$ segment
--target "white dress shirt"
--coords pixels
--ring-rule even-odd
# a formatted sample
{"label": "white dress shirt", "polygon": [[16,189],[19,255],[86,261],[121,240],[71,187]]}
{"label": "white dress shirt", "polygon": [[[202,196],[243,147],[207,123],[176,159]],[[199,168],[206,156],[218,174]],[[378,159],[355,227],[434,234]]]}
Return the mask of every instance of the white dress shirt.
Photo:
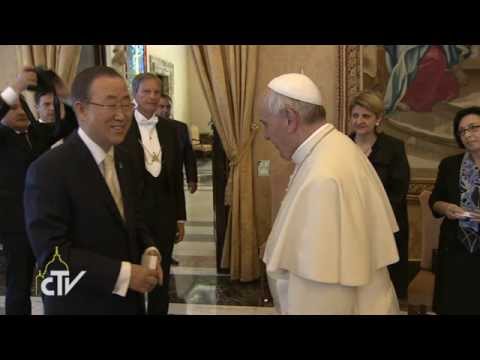
{"label": "white dress shirt", "polygon": [[1,93],[1,96],[6,103],[11,106],[12,106],[17,102],[18,98],[18,94],[13,88],[9,86]]}
{"label": "white dress shirt", "polygon": [[144,150],[145,164],[146,170],[154,177],[158,177],[161,171],[161,166],[162,154],[161,147],[158,136],[156,126],[158,119],[156,115],[153,115],[149,120],[141,113],[137,110],[135,110],[135,117],[140,131],[142,142],[142,146]]}
{"label": "white dress shirt", "polygon": [[[126,261],[122,261],[121,266],[120,272],[117,279],[115,286],[112,292],[113,293],[123,297],[125,297],[127,293],[129,287],[131,275],[131,263]],[[104,174],[104,170],[102,164],[106,156],[106,152],[87,135],[83,130],[84,129],[78,128],[78,134],[89,150],[94,158],[97,165],[103,176]],[[158,252],[158,250],[154,247],[150,247],[145,250],[144,254],[152,249]],[[113,156],[114,147],[113,146],[110,150]]]}
{"label": "white dress shirt", "polygon": [[[0,95],[7,105],[11,106],[15,105],[17,101],[19,96],[17,92],[11,87],[9,85]],[[26,131],[21,131],[15,130],[16,134],[21,134],[25,132]]]}
{"label": "white dress shirt", "polygon": [[[144,149],[145,167],[153,177],[158,177],[161,171],[162,151],[157,132],[156,125],[158,122],[158,117],[154,114],[149,120],[141,113],[137,110],[135,110],[135,116],[141,135],[142,141],[142,145]],[[158,161],[151,162],[153,154],[158,154]],[[185,220],[178,220],[177,223],[185,223]]]}

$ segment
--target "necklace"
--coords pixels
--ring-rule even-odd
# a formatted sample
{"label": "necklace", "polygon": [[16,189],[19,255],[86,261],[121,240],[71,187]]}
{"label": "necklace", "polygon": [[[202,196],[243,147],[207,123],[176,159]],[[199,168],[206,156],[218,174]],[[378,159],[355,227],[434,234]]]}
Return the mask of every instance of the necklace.
{"label": "necklace", "polygon": [[288,192],[296,177],[299,172],[300,169],[307,159],[309,158],[313,151],[320,142],[336,128],[333,127],[325,133],[316,141],[302,161],[296,167],[294,172],[290,178],[286,191],[287,192]]}
{"label": "necklace", "polygon": [[[150,151],[147,146],[145,146],[140,137],[139,141],[146,155],[147,155],[146,160],[147,166],[156,162],[160,163],[160,149],[158,152]],[[149,132],[148,136],[150,141],[152,140],[153,136],[153,134],[156,128],[152,126],[152,128]],[[149,157],[150,159],[147,158]]]}
{"label": "necklace", "polygon": [[[158,162],[160,163],[160,150],[158,153],[151,151],[139,140],[140,143],[144,150],[144,152],[148,155],[146,161],[148,165]],[[150,159],[150,161],[148,158],[149,155]]]}
{"label": "necklace", "polygon": [[356,137],[354,139],[354,140],[357,145],[361,150],[367,157],[371,154],[373,145],[375,144],[378,139],[376,135],[373,139],[373,142],[371,138],[367,141],[360,142],[356,141],[359,139]]}
{"label": "necklace", "polygon": [[370,154],[372,150],[372,147],[368,146],[370,147],[364,147],[366,148],[360,147],[363,153],[368,157]]}
{"label": "necklace", "polygon": [[154,125],[149,132],[149,139],[151,142],[153,135],[153,134],[156,128],[155,127]]}

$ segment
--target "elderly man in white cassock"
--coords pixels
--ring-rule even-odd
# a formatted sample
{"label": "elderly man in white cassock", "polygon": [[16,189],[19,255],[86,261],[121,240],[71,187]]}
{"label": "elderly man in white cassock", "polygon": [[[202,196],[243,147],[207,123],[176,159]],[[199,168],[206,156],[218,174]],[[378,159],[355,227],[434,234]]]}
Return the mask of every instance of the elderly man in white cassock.
{"label": "elderly man in white cassock", "polygon": [[277,309],[282,314],[399,314],[398,301],[386,267],[399,260],[393,233],[399,230],[387,196],[380,180],[367,158],[349,138],[327,123],[320,90],[308,77],[302,74],[285,74],[270,81],[262,106],[262,120],[266,139],[271,141],[284,159],[293,161],[296,165],[266,245],[264,256],[270,289]]}

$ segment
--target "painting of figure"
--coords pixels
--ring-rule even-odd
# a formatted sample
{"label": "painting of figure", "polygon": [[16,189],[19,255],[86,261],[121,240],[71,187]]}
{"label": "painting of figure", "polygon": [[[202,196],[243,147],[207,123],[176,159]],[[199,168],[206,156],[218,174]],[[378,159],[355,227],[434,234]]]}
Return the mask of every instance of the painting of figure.
{"label": "painting of figure", "polygon": [[456,112],[465,107],[476,105],[480,106],[480,45],[364,45],[362,49],[363,88],[375,90],[383,96],[385,108],[385,120],[383,124],[383,131],[405,141],[413,176],[418,178],[435,178],[439,159],[460,152],[453,137],[452,121]]}

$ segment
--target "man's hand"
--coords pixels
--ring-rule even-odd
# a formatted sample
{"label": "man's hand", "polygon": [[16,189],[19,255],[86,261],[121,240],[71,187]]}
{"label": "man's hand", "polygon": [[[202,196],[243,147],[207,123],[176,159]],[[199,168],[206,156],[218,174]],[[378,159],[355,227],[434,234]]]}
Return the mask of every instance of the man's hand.
{"label": "man's hand", "polygon": [[25,66],[22,71],[17,77],[15,82],[12,86],[17,93],[19,94],[25,90],[30,86],[36,86],[37,84],[37,75],[34,68],[30,66]]}
{"label": "man's hand", "polygon": [[175,241],[175,243],[179,243],[179,242],[183,241],[185,233],[185,224],[180,222],[177,222],[177,231],[178,229],[177,235]]}
{"label": "man's hand", "polygon": [[193,182],[188,182],[188,188],[190,193],[192,194],[196,192],[197,188],[197,183]]}
{"label": "man's hand", "polygon": [[155,271],[156,271],[158,282],[159,286],[163,284],[163,273],[161,265],[162,258],[160,253],[156,250],[150,249],[144,254],[146,255],[153,256],[157,257],[157,263]]}
{"label": "man's hand", "polygon": [[159,279],[157,270],[152,270],[140,265],[132,264],[131,267],[131,276],[130,281],[129,288],[135,291],[139,292],[143,294],[152,291],[157,284]]}

